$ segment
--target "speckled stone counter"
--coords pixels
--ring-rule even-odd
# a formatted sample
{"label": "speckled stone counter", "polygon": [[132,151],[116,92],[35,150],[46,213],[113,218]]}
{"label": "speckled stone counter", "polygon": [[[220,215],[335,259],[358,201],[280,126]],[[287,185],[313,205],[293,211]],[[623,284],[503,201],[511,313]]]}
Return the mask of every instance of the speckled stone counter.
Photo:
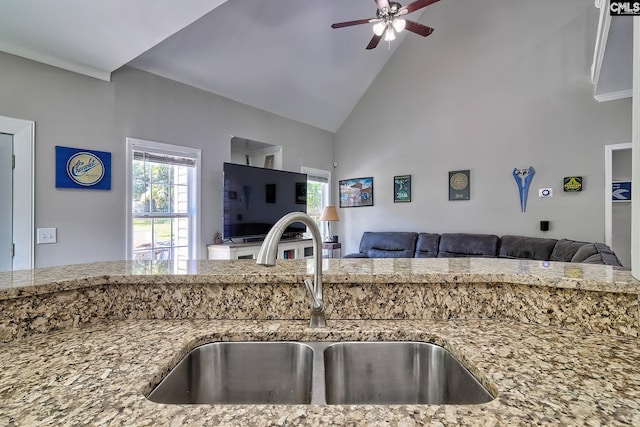
{"label": "speckled stone counter", "polygon": [[[638,282],[625,270],[603,266],[509,260],[460,259],[403,259],[349,260],[324,260],[328,328],[308,329],[308,298],[300,281],[312,273],[313,262],[304,260],[279,261],[275,268],[258,267],[252,261],[196,261],[177,272],[167,263],[110,262],[0,274],[1,337],[7,342],[0,344],[0,425],[122,425],[133,426],[186,425],[640,425],[640,342],[638,338]],[[355,405],[161,405],[146,400],[145,395],[186,352],[199,344],[221,340],[280,340],[315,341],[368,340],[416,340],[438,343],[451,351],[498,396],[491,402],[480,405]]]}
{"label": "speckled stone counter", "polygon": [[[326,312],[328,319],[499,319],[621,336],[639,337],[638,297],[640,285],[627,271],[608,266],[513,260],[459,258],[455,259],[335,259],[323,261]],[[233,261],[201,261],[188,264],[180,271],[167,262],[109,262],[0,274],[0,340],[6,342],[32,334],[104,320],[145,319],[305,319],[308,315],[309,298],[301,281],[313,272],[313,260],[282,260],[273,268],[259,266],[249,260]]]}
{"label": "speckled stone counter", "polygon": [[[228,426],[363,425],[413,426],[418,425],[485,426],[498,425],[576,425],[640,425],[640,351],[637,340],[599,335],[582,335],[569,331],[502,321],[333,321],[323,330],[310,330],[304,321],[128,320],[91,325],[34,336],[2,345],[0,361],[3,367],[0,383],[0,425],[34,426],[39,425],[143,426],[222,425]],[[146,400],[145,395],[169,368],[189,349],[198,344],[221,340],[285,340],[308,341],[373,340],[417,340],[438,343],[452,350],[481,378],[495,386],[497,397],[489,403],[478,405],[361,405],[345,406],[323,405],[163,405]]]}

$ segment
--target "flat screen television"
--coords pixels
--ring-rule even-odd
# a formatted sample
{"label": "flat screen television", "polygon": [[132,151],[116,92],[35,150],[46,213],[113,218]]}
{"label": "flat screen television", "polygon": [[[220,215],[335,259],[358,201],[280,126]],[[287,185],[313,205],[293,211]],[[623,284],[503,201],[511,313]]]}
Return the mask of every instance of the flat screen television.
{"label": "flat screen television", "polygon": [[[223,167],[224,177],[224,200],[223,239],[258,239],[265,236],[271,228],[281,217],[290,212],[296,211],[306,213],[307,193],[307,174],[256,167],[225,162]],[[306,227],[301,223],[293,223],[285,230],[286,238],[306,231]]]}

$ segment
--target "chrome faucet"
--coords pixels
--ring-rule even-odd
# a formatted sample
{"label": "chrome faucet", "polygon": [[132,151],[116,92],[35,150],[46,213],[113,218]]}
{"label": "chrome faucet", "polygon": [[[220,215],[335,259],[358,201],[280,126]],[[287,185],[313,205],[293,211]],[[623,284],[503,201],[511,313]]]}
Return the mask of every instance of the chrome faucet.
{"label": "chrome faucet", "polygon": [[314,250],[315,267],[314,278],[314,282],[312,285],[309,279],[305,279],[304,283],[310,293],[311,299],[311,306],[310,327],[314,328],[319,327],[325,327],[326,323],[323,300],[322,281],[322,241],[319,230],[313,219],[306,214],[301,212],[292,212],[283,216],[270,230],[262,244],[256,260],[257,264],[267,266],[275,266],[277,257],[278,245],[287,226],[295,222],[300,222],[307,226],[311,232]]}

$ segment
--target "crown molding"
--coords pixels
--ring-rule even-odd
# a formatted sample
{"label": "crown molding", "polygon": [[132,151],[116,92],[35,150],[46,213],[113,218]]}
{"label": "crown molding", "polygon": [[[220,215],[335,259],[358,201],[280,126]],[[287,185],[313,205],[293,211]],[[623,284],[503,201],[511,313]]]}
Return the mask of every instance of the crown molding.
{"label": "crown molding", "polygon": [[620,91],[601,94],[595,95],[594,98],[599,102],[603,102],[621,99],[626,98],[631,98],[633,94],[631,89],[627,89],[629,90],[624,90]]}
{"label": "crown molding", "polygon": [[0,41],[0,51],[1,51],[59,68],[101,80],[109,82],[111,81],[111,72],[106,71],[69,61],[29,49],[11,43]]}

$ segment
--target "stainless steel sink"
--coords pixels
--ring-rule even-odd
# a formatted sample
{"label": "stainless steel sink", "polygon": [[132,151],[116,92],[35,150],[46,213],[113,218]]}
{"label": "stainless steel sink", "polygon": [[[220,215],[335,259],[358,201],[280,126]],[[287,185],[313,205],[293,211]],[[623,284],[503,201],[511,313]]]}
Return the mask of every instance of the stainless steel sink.
{"label": "stainless steel sink", "polygon": [[198,347],[188,353],[149,395],[148,399],[159,403],[190,404],[307,404],[311,403],[313,350],[305,344],[294,342],[215,342]]}
{"label": "stainless steel sink", "polygon": [[286,342],[216,342],[197,347],[186,355],[147,397],[154,402],[180,404],[444,404],[476,404],[491,401],[494,397],[445,348],[425,342]]}
{"label": "stainless steel sink", "polygon": [[424,342],[344,342],[328,346],[325,351],[326,403],[331,404],[476,404],[490,402],[494,398],[452,354],[442,347]]}

